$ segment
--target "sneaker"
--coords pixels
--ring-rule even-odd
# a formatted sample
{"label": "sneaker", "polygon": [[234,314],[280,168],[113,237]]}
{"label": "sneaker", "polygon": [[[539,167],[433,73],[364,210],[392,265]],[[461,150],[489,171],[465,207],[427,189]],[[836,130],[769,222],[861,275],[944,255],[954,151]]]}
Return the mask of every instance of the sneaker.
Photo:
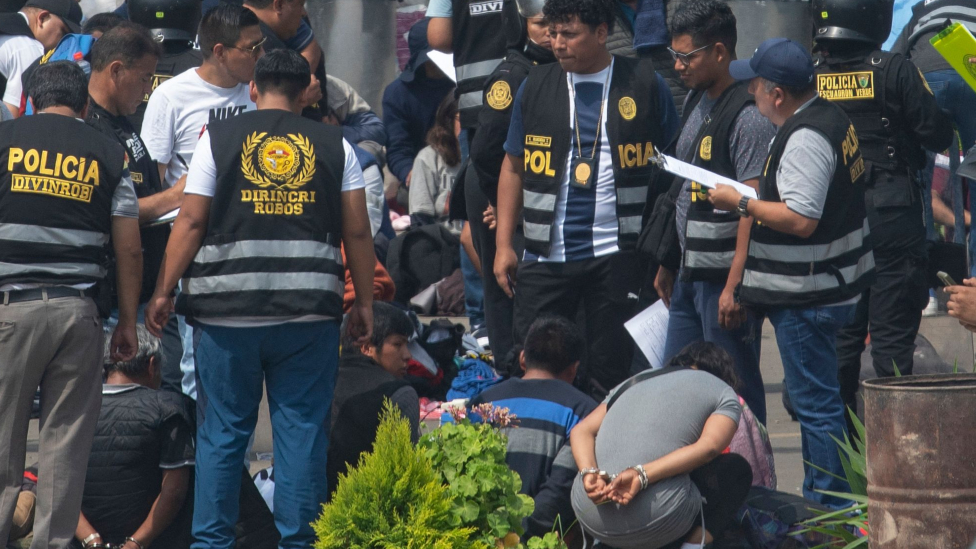
{"label": "sneaker", "polygon": [[927,306],[923,309],[922,314],[923,317],[931,317],[939,315],[938,299],[934,296],[929,298]]}

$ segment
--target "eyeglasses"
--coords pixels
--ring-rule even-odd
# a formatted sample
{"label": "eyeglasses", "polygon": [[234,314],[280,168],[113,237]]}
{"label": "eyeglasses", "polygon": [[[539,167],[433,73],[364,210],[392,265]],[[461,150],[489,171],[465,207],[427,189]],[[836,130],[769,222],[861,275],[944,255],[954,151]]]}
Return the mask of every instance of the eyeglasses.
{"label": "eyeglasses", "polygon": [[253,46],[247,47],[227,46],[227,47],[238,50],[252,57],[257,57],[268,37],[263,37],[260,41]]}
{"label": "eyeglasses", "polygon": [[707,49],[715,45],[717,43],[714,43],[701,47],[686,53],[681,53],[677,52],[670,47],[667,48],[674,60],[679,62],[685,66],[689,66],[693,56],[697,53]]}

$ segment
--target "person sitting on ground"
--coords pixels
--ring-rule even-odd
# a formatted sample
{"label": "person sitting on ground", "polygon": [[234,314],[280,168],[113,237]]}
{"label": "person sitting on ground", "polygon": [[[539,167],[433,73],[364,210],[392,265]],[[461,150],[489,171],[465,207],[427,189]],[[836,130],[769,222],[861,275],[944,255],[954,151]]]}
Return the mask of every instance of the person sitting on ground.
{"label": "person sitting on ground", "polygon": [[106,377],[102,392],[102,402],[87,470],[80,516],[72,548],[101,543],[124,549],[178,549],[190,547],[190,513],[184,508],[194,462],[194,438],[190,414],[181,395],[160,390],[161,341],[152,335],[140,323],[137,327],[138,350],[134,360],[105,365]]}
{"label": "person sitting on ground", "polygon": [[457,221],[450,221],[450,196],[461,162],[461,154],[459,141],[460,125],[457,99],[448,94],[441,102],[437,110],[434,124],[427,133],[426,141],[427,145],[417,155],[413,163],[411,186],[409,190],[409,213],[411,217],[411,225],[417,226],[435,223],[440,223],[457,235],[462,230]]}
{"label": "person sitting on ground", "polygon": [[713,343],[699,342],[687,346],[661,370],[642,372],[615,387],[600,406],[575,428],[570,436],[573,454],[581,472],[572,489],[572,505],[583,528],[601,542],[620,548],[698,548],[721,536],[744,501],[752,481],[750,466],[740,454],[723,454],[732,441],[742,411],[734,389],[736,382],[731,356]]}
{"label": "person sitting on ground", "polygon": [[381,411],[386,399],[391,400],[410,423],[412,440],[416,442],[419,438],[419,398],[417,392],[404,379],[411,355],[407,347],[408,339],[414,334],[414,326],[405,313],[390,304],[373,301],[373,331],[368,344],[356,345],[354,338],[343,328],[342,354],[340,358],[332,405],[331,432],[327,464],[327,476],[330,492],[335,490],[340,475],[346,472],[349,464],[357,464],[361,453],[371,451],[379,424]]}
{"label": "person sitting on ground", "polygon": [[518,418],[517,426],[504,429],[508,438],[506,462],[522,479],[521,493],[534,497],[535,509],[525,522],[526,536],[543,535],[552,530],[558,516],[565,528],[572,524],[574,517],[570,499],[570,492],[577,472],[569,442],[571,432],[581,420],[596,408],[597,402],[573,386],[584,346],[579,328],[563,317],[549,315],[538,318],[530,327],[518,360],[524,372],[523,378],[513,377],[489,388],[471,400],[472,407],[487,402],[507,409]]}

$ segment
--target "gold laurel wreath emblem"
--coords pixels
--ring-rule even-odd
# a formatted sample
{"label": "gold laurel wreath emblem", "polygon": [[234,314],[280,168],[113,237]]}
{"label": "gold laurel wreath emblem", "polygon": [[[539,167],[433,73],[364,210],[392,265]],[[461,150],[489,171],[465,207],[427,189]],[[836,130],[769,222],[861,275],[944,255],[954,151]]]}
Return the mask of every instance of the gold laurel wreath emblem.
{"label": "gold laurel wreath emblem", "polygon": [[277,184],[266,176],[258,172],[254,167],[252,158],[254,151],[267,135],[267,132],[254,132],[244,141],[241,159],[241,169],[245,178],[262,189],[273,185],[278,188],[297,189],[311,181],[316,171],[315,163],[316,159],[314,148],[307,137],[288,133],[288,137],[302,153],[303,159],[302,169],[295,179],[283,184]]}

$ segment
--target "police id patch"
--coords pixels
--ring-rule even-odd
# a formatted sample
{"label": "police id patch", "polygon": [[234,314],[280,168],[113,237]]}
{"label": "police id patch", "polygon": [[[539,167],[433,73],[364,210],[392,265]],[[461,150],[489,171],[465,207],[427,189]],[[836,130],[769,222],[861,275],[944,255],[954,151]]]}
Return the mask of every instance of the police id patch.
{"label": "police id patch", "polygon": [[861,72],[839,73],[827,73],[818,75],[817,85],[821,97],[827,100],[834,101],[871,99],[875,97],[873,71],[863,71]]}
{"label": "police id patch", "polygon": [[633,98],[625,96],[618,101],[618,109],[621,115],[626,120],[631,120],[635,118],[637,109],[636,104]]}
{"label": "police id patch", "polygon": [[707,136],[701,141],[699,155],[701,159],[707,161],[711,160],[712,156],[712,136]]}
{"label": "police id patch", "polygon": [[245,140],[242,146],[241,163],[241,172],[246,180],[258,187],[257,189],[241,189],[241,201],[254,203],[254,214],[301,215],[304,209],[303,204],[315,202],[315,192],[308,192],[299,190],[312,180],[316,172],[316,157],[314,147],[308,139],[300,134],[289,134],[285,137],[279,136],[268,136],[267,132],[253,132]]}
{"label": "police id patch", "polygon": [[508,83],[500,80],[494,83],[488,91],[486,99],[487,104],[494,110],[505,110],[510,106],[513,100],[510,87]]}

